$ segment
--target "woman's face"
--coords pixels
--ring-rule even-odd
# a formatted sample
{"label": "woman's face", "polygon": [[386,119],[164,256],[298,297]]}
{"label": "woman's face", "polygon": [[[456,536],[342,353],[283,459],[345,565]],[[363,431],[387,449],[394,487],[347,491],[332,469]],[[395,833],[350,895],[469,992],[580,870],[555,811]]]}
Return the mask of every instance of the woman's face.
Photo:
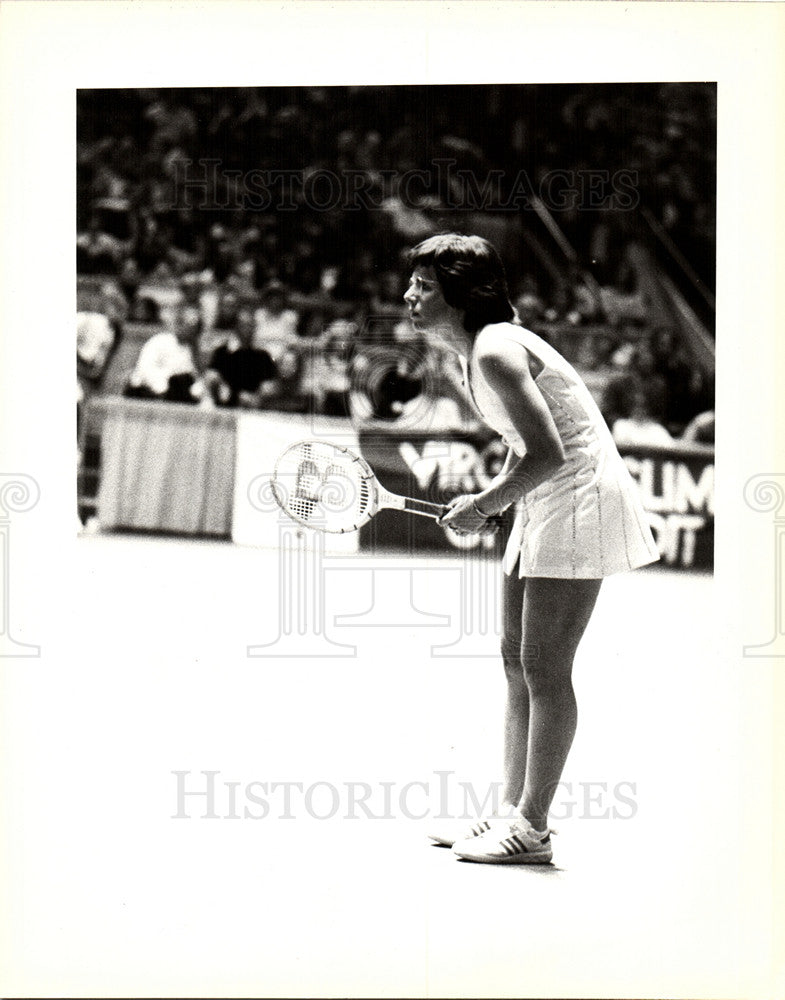
{"label": "woman's face", "polygon": [[413,272],[404,299],[407,305],[413,327],[418,331],[434,331],[442,327],[449,327],[459,316],[459,312],[447,304],[436,276],[432,267],[416,267]]}

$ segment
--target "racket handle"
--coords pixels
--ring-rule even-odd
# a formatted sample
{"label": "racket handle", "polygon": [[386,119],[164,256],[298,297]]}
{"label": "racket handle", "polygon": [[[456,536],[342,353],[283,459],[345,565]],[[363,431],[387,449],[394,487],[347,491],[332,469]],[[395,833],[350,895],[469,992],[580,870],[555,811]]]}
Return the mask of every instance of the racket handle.
{"label": "racket handle", "polygon": [[438,519],[446,513],[448,509],[447,505],[443,505],[406,497],[404,509],[408,512]]}

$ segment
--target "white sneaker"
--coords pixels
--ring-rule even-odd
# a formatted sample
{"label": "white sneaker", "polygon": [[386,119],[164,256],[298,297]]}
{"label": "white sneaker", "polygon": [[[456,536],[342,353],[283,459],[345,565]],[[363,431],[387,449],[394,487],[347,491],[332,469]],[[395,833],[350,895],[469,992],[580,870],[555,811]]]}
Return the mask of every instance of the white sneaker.
{"label": "white sneaker", "polygon": [[467,828],[466,821],[451,820],[442,828],[428,834],[428,838],[441,845],[450,847],[459,842],[476,838],[485,834],[491,830],[492,826],[500,826],[504,828],[511,820],[492,816],[477,821],[473,826]]}
{"label": "white sneaker", "polygon": [[483,863],[534,864],[546,864],[552,860],[552,852],[549,829],[538,833],[525,818],[521,817],[511,822],[507,821],[501,829],[496,823],[488,831],[472,838],[454,843],[453,851],[460,859]]}
{"label": "white sneaker", "polygon": [[427,834],[430,839],[445,847],[450,847],[462,840],[471,840],[475,837],[480,837],[491,829],[491,819],[480,819],[473,826],[467,827],[465,822],[458,820],[451,820],[451,826],[447,824],[432,833]]}

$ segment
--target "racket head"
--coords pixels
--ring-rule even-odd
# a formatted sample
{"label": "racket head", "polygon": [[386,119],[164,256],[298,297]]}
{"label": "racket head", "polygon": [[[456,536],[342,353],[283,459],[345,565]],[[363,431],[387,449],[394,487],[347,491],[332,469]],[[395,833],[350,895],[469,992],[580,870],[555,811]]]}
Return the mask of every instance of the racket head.
{"label": "racket head", "polygon": [[274,499],[285,513],[295,522],[312,529],[333,533],[344,533],[356,531],[370,520],[379,509],[379,485],[373,472],[365,460],[348,449],[334,443],[318,440],[305,440],[294,443],[285,449],[278,458],[270,484]]}

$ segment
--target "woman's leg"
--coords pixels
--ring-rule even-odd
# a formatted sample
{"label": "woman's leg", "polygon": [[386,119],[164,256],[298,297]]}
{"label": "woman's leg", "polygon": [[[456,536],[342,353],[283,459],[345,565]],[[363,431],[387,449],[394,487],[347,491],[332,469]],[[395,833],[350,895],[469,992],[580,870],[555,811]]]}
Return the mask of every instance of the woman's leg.
{"label": "woman's leg", "polygon": [[525,679],[522,662],[523,638],[523,608],[526,579],[517,577],[517,564],[510,575],[505,575],[503,581],[503,626],[501,649],[507,684],[504,725],[503,771],[504,775],[503,796],[503,805],[517,806],[523,794],[526,771],[530,708],[529,692]]}
{"label": "woman's leg", "polygon": [[521,663],[529,700],[528,741],[525,759],[525,781],[519,805],[524,816],[536,830],[546,830],[548,813],[574,737],[577,720],[577,710],[571,675],[575,652],[591,616],[600,588],[601,580],[584,580],[528,578],[523,595]]}

